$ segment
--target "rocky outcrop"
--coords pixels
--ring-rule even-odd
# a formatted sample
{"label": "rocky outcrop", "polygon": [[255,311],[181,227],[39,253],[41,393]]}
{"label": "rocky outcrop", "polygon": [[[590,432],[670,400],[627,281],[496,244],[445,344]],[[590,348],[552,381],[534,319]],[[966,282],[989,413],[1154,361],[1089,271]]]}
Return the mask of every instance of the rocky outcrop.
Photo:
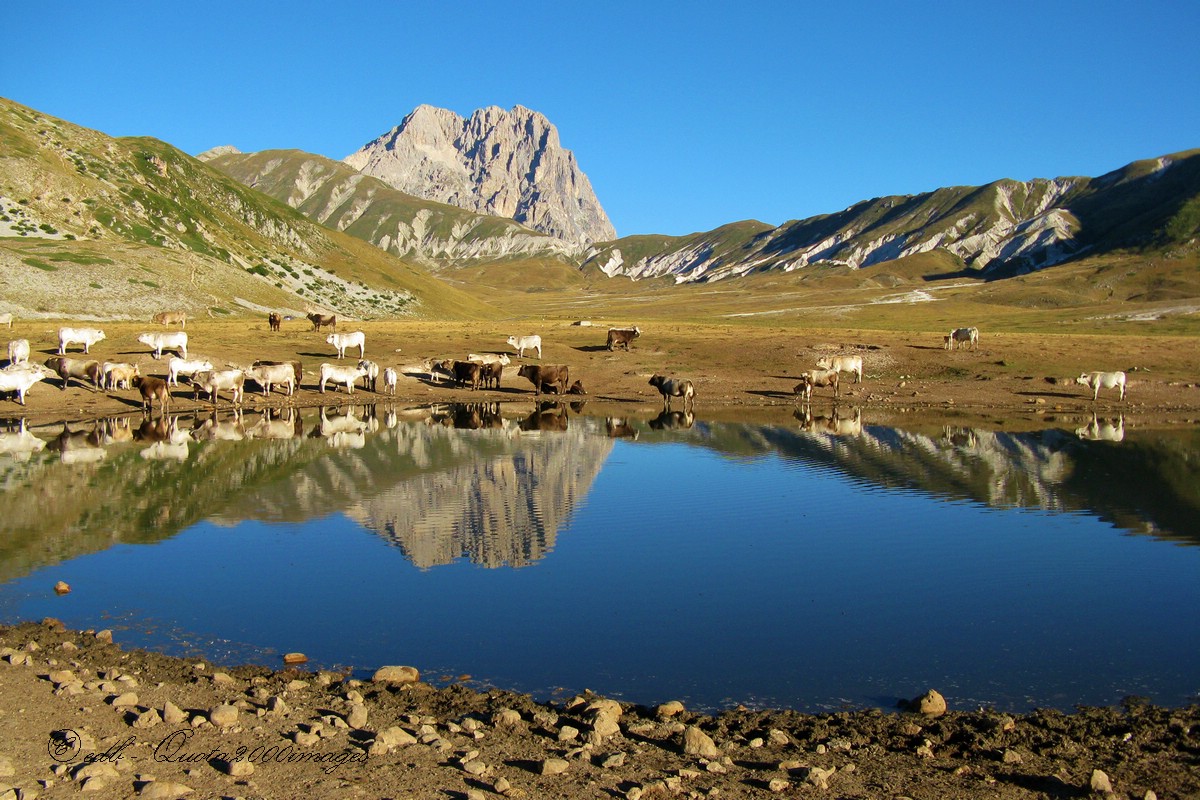
{"label": "rocky outcrop", "polygon": [[378,179],[361,174],[345,164],[296,150],[273,150],[247,154],[229,153],[213,157],[211,165],[246,185],[281,200],[321,225],[359,237],[390,253],[435,270],[475,262],[514,258],[554,258],[571,260],[578,257],[576,245],[536,231],[508,219],[482,215],[401,192]]}
{"label": "rocky outcrop", "polygon": [[487,215],[510,218],[530,228],[580,246],[616,238],[615,231],[572,152],[561,147],[557,130],[543,115],[518,105],[508,111],[493,106],[478,110],[466,119],[448,110],[422,105],[409,114],[399,125],[346,158],[344,163],[405,193]]}
{"label": "rocky outcrop", "polygon": [[883,197],[862,202],[840,212],[786,223],[776,228],[756,222],[740,223],[685,237],[665,237],[652,243],[633,237],[595,246],[585,255],[585,263],[611,276],[623,275],[634,279],[670,276],[678,283],[718,280],[768,270],[792,271],[819,264],[859,269],[935,250],[951,253],[960,260],[965,270],[989,277],[1003,277],[1045,268],[1084,253],[1188,241],[1196,236],[1195,216],[1190,210],[1200,196],[1200,150],[1134,163],[1099,178],[1067,177],[1026,181],[1003,180],[980,187],[951,187],[920,195]]}

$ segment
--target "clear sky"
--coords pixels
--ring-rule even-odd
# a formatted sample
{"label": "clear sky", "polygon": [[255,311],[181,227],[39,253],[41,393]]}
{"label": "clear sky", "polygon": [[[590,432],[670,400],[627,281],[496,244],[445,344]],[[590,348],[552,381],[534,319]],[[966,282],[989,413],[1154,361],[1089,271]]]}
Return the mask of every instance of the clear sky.
{"label": "clear sky", "polygon": [[116,136],[146,134],[193,154],[226,143],[245,151],[289,147],[340,159],[394,126],[422,102],[468,115],[477,107],[523,105],[547,115],[589,178],[619,234],[694,232],[748,218],[772,224],[837,211],[863,199],[1013,178],[1099,175],[1139,159],[1200,147],[1200,4],[1194,0],[986,2],[824,0],[781,2],[585,2],[318,2],[43,0],[8,4],[0,28],[0,95],[57,117]]}

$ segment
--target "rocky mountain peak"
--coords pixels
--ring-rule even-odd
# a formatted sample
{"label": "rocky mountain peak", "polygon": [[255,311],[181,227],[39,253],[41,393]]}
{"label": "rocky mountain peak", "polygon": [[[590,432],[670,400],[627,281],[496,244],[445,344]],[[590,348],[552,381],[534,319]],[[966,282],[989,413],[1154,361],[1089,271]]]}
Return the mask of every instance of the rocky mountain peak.
{"label": "rocky mountain peak", "polygon": [[396,127],[343,160],[347,165],[409,194],[488,215],[508,217],[529,227],[579,246],[615,239],[617,235],[572,152],[561,147],[557,130],[544,115],[519,105],[507,111],[495,106],[475,110],[468,119],[446,109],[421,104]]}

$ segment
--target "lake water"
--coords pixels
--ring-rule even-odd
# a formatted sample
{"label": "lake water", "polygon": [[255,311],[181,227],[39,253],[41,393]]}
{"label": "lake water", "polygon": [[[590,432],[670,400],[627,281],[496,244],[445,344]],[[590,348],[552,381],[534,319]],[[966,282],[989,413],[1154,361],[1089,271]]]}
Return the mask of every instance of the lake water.
{"label": "lake water", "polygon": [[[647,705],[680,698],[692,708],[789,707],[812,711],[885,706],[936,687],[956,709],[986,705],[1006,710],[1115,704],[1130,694],[1173,706],[1194,700],[1200,686],[1200,430],[1185,426],[1156,432],[1119,420],[1013,432],[935,425],[896,427],[872,424],[869,415],[789,417],[786,424],[716,423],[675,415],[649,420],[583,416],[564,406],[510,415],[496,406],[401,409],[361,407],[273,417],[180,417],[173,426],[119,420],[0,434],[0,620],[11,622],[53,616],[76,628],[112,628],[121,644],[232,663],[280,665],[282,652],[303,651],[312,668],[351,668],[362,676],[387,663],[417,666],[426,679],[516,689],[545,699],[585,689]],[[73,591],[54,595],[60,579]]]}

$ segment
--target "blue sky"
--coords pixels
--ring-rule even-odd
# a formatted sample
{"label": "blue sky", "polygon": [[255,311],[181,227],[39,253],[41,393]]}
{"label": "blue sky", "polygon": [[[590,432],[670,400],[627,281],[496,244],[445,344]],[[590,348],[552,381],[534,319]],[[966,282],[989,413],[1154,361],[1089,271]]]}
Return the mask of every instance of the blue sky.
{"label": "blue sky", "polygon": [[245,150],[293,148],[341,159],[396,124],[418,104],[427,103],[467,115],[477,107],[523,105],[547,115],[588,176],[619,234],[685,234],[748,218],[773,224],[838,211],[862,199],[1010,179],[1102,174],[1136,160],[1200,146],[1200,2],[854,2],[556,2],[484,3],[332,2],[43,2],[10,4],[0,36],[0,95],[47,113],[115,136],[146,134],[194,154],[223,143]]}

